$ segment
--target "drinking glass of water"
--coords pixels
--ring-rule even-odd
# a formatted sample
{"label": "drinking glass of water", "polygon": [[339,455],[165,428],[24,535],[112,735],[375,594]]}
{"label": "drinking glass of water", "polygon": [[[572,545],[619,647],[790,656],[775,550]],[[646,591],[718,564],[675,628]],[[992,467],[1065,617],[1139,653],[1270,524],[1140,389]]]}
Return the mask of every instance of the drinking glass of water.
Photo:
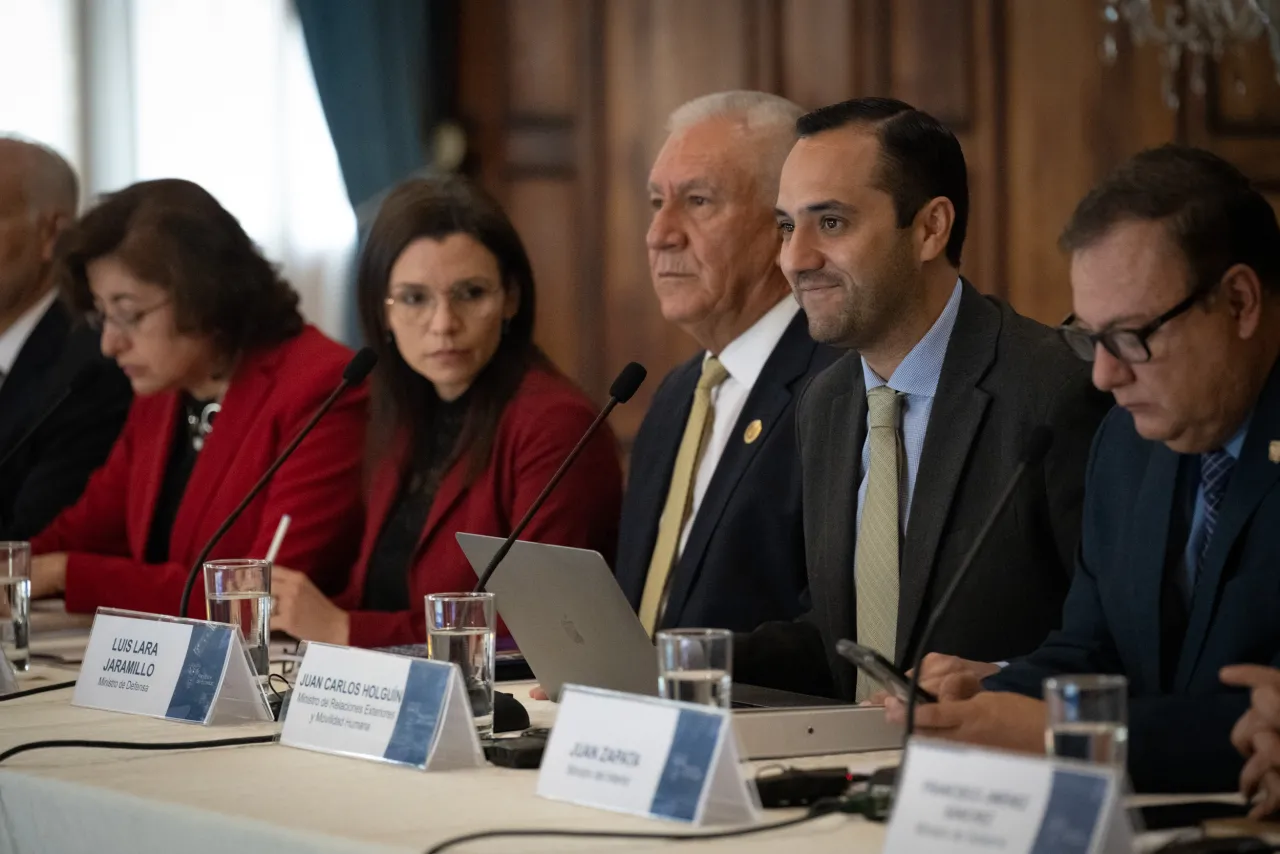
{"label": "drinking glass of water", "polygon": [[478,735],[483,738],[493,734],[495,647],[495,594],[484,593],[439,593],[426,596],[427,637],[428,657],[433,660],[451,662],[458,666],[469,698]]}
{"label": "drinking glass of water", "polygon": [[257,559],[210,560],[204,564],[204,573],[208,621],[236,625],[240,630],[253,667],[258,676],[263,679],[269,676],[269,655],[271,594],[270,590],[271,562]]}
{"label": "drinking glass of water", "polygon": [[29,542],[0,542],[0,648],[15,672],[24,673],[30,670],[29,632],[30,624],[30,567],[31,555]]}
{"label": "drinking glass of water", "polygon": [[655,636],[659,667],[659,693],[664,698],[729,709],[731,705],[731,686],[733,633],[729,630],[688,628],[659,631]]}
{"label": "drinking glass of water", "polygon": [[1046,752],[1053,756],[1080,759],[1096,764],[1113,765],[1123,769],[1127,759],[1127,679],[1119,675],[1067,675],[1046,678],[1043,693],[1047,707]]}

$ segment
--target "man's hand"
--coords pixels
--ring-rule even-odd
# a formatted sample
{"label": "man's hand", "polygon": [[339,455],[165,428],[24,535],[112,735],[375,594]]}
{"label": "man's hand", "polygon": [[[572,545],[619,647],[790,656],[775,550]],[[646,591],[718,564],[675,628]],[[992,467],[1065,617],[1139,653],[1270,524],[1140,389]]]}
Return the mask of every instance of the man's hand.
{"label": "man's hand", "polygon": [[1280,670],[1256,665],[1237,665],[1224,668],[1219,676],[1226,685],[1251,688],[1251,705],[1232,730],[1231,743],[1247,760],[1240,777],[1240,790],[1246,799],[1259,798],[1250,813],[1250,818],[1264,818],[1280,809]]}
{"label": "man's hand", "polygon": [[[981,691],[964,700],[943,699],[940,703],[918,704],[915,711],[915,733],[935,738],[1037,754],[1045,753],[1045,733],[1046,711],[1044,702],[1018,694],[990,691]],[[886,707],[886,719],[896,723],[905,723],[905,707],[895,701]],[[972,673],[947,678],[974,680]]]}
{"label": "man's hand", "polygon": [[272,608],[271,629],[285,632],[297,639],[339,645],[349,644],[350,626],[349,615],[330,601],[303,573],[276,565],[271,571]]}
{"label": "man's hand", "polygon": [[[970,687],[1000,670],[998,665],[929,652],[922,661],[920,687],[941,698],[966,699],[981,689],[980,685],[976,688]],[[887,705],[890,698],[887,692],[881,691],[872,695],[862,705]],[[908,678],[912,677],[913,671],[907,671]]]}
{"label": "man's hand", "polygon": [[31,599],[38,599],[56,597],[65,591],[66,579],[67,553],[48,553],[31,559]]}
{"label": "man's hand", "polygon": [[531,699],[544,701],[548,701],[549,698],[545,691],[538,685],[530,689],[529,695]]}

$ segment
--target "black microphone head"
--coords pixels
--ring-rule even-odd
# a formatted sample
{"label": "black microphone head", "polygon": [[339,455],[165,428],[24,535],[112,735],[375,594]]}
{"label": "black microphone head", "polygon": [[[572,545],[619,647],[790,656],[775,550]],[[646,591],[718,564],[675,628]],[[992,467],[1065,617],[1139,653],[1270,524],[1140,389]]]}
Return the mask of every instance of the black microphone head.
{"label": "black microphone head", "polygon": [[1024,449],[1022,459],[1029,465],[1034,465],[1038,463],[1045,457],[1053,442],[1053,430],[1045,425],[1040,425],[1033,430]]}
{"label": "black microphone head", "polygon": [[350,385],[357,385],[365,379],[377,363],[378,357],[372,348],[366,347],[358,351],[345,368],[343,374],[343,380]]}
{"label": "black microphone head", "polygon": [[637,362],[630,362],[618,375],[611,386],[609,391],[610,397],[621,403],[629,401],[647,376],[647,370]]}

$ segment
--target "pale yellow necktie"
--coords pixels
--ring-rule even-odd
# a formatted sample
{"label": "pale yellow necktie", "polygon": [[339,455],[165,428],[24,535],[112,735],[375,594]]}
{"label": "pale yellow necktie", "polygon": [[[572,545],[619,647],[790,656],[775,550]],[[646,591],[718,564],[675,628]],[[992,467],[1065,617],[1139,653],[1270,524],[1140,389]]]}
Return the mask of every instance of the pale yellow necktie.
{"label": "pale yellow necktie", "polygon": [[640,620],[650,635],[654,633],[665,596],[666,587],[676,558],[677,549],[690,506],[696,472],[714,420],[710,393],[727,378],[728,373],[718,359],[713,356],[704,360],[701,376],[695,390],[693,401],[676,459],[665,504],[660,518],[657,536],[639,609]]}
{"label": "pale yellow necktie", "polygon": [[[875,649],[892,662],[895,658],[899,587],[899,489],[901,449],[899,430],[899,394],[886,385],[868,391],[869,471],[857,539],[855,559],[856,619],[858,643]],[[856,698],[860,702],[880,688],[865,673],[859,671]]]}

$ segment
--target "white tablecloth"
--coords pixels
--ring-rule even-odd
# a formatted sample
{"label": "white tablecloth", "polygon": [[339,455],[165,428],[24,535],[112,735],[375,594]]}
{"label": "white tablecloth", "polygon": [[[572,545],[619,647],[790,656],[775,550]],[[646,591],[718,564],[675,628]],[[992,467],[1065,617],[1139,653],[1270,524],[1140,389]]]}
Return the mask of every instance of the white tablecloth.
{"label": "white tablecloth", "polygon": [[[524,828],[686,833],[683,826],[546,801],[535,796],[536,771],[494,768],[433,774],[371,762],[325,755],[271,744],[168,753],[91,749],[52,749],[21,754],[0,765],[0,854],[47,852],[272,852],[419,852],[455,836],[491,829]],[[0,752],[21,743],[54,738],[160,742],[215,739],[275,732],[275,724],[210,728],[72,707],[70,688],[0,704]],[[697,852],[790,852],[794,854],[880,852],[885,828],[855,816],[828,816],[797,827],[740,838],[698,843]],[[33,622],[33,652],[42,652],[21,687],[32,687],[72,679],[87,637],[87,618],[67,617],[46,606]],[[628,852],[666,851],[668,842],[523,837],[481,841],[449,850],[458,854],[616,850]],[[864,773],[899,761],[896,751],[795,760],[788,764],[805,767],[843,765]],[[555,705],[527,699],[528,684],[504,686],[524,702],[536,727],[554,722]],[[798,811],[767,811],[765,822],[796,816]],[[1146,851],[1167,837],[1162,833],[1143,840]],[[1140,798],[1139,803],[1165,802],[1174,798]]]}
{"label": "white tablecloth", "polygon": [[[535,795],[536,771],[493,768],[435,774],[270,745],[166,753],[92,749],[52,749],[21,754],[0,765],[0,854],[46,852],[256,852],[420,852],[446,839],[488,828],[559,828],[685,833],[686,827],[543,800]],[[69,689],[0,704],[0,751],[34,740],[79,738],[136,741],[186,741],[271,733],[275,725],[209,728],[72,707]],[[699,844],[698,852],[772,852],[786,846],[808,854],[872,852],[881,850],[884,827],[850,816],[829,816],[799,827],[749,837]],[[458,852],[658,851],[669,842],[549,838],[506,838],[473,843],[450,850]],[[867,771],[896,762],[895,752],[797,761],[796,765],[825,766],[840,764]],[[39,665],[26,686],[73,678],[75,670]],[[527,700],[534,725],[549,725],[554,719],[554,705]],[[799,814],[795,811],[768,811],[767,822]],[[526,699],[528,685],[505,687]]]}

